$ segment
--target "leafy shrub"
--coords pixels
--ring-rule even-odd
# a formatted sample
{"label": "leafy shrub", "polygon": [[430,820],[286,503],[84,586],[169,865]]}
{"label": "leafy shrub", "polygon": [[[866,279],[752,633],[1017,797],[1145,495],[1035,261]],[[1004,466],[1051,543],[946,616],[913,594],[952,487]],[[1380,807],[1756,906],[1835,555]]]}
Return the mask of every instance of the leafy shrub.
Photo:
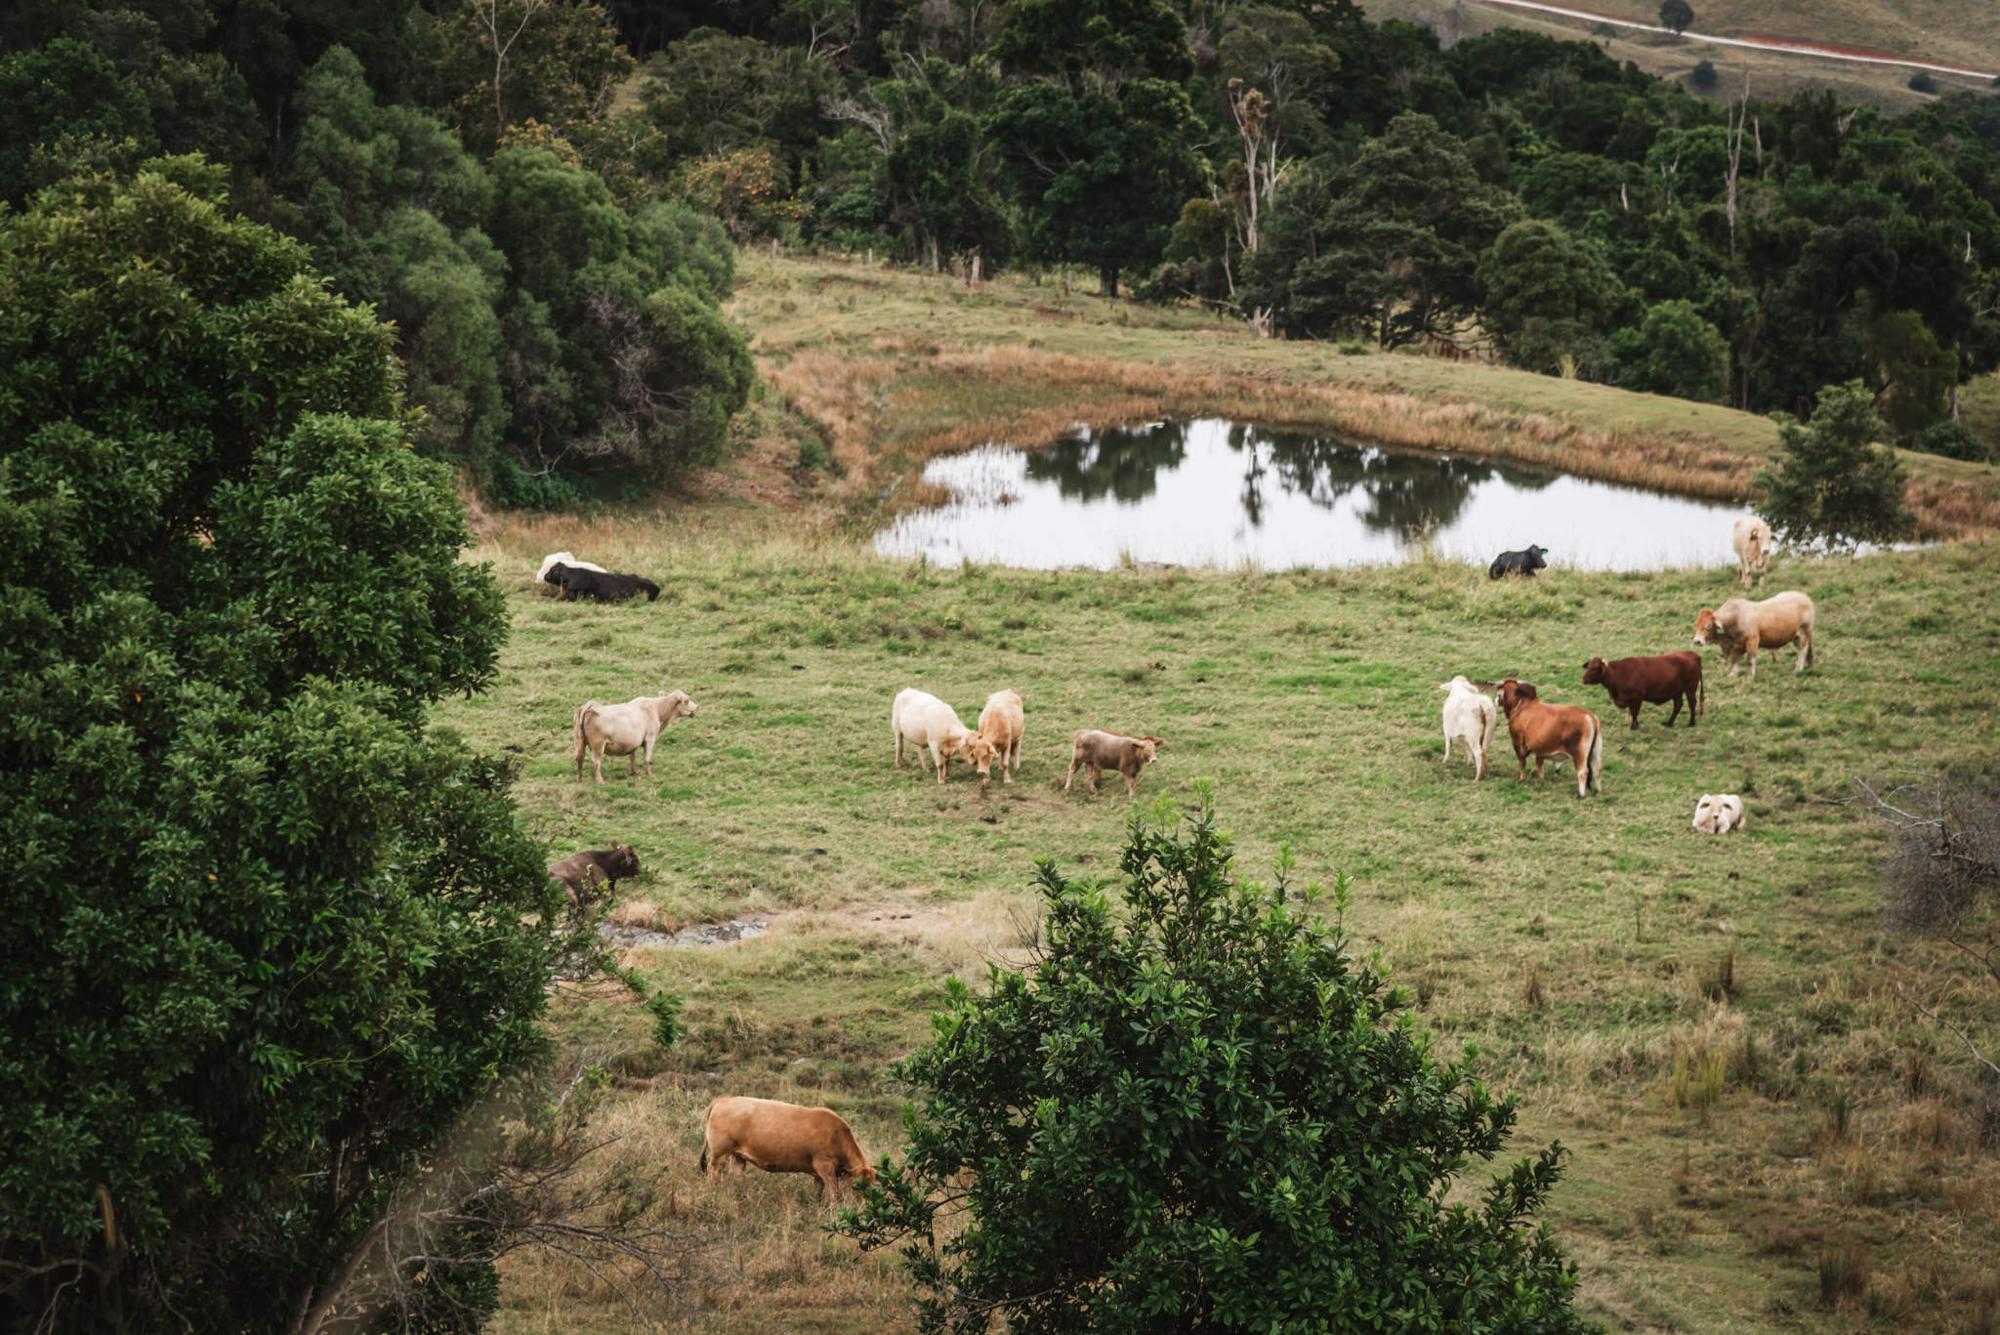
{"label": "leafy shrub", "polygon": [[1938,91],[1939,85],[1935,77],[1927,71],[1921,71],[1914,72],[1907,82],[1907,87],[1913,91],[1926,94],[1932,94]]}
{"label": "leafy shrub", "polygon": [[[1492,1183],[1478,1200],[1448,1203],[1464,1165],[1498,1154],[1514,1121],[1513,1105],[1493,1099],[1464,1066],[1439,1060],[1378,968],[1348,954],[1346,878],[1337,880],[1325,919],[1318,890],[1290,887],[1284,857],[1274,886],[1234,879],[1228,843],[1206,802],[1177,831],[1134,819],[1116,892],[1067,880],[1046,860],[1038,868],[1047,942],[1032,973],[995,968],[983,997],[954,980],[929,1045],[898,1068],[918,1093],[907,1161],[887,1165],[865,1208],[836,1226],[871,1247],[904,1240],[925,1330],[985,1331],[996,1313],[1016,1331],[1321,1329],[1334,1318],[1345,1330],[1582,1329],[1571,1305],[1576,1276],[1545,1226],[1530,1226],[1559,1175],[1563,1151],[1553,1146]],[[936,1228],[946,1200],[961,1201],[969,1218],[940,1244]]]}
{"label": "leafy shrub", "polygon": [[1916,433],[1910,445],[1915,451],[1975,462],[1986,462],[1993,459],[1995,452],[1993,445],[1982,439],[1961,421],[1947,420],[1932,424]]}
{"label": "leafy shrub", "polygon": [[1706,91],[1714,89],[1719,84],[1719,74],[1712,62],[1708,60],[1702,60],[1690,71],[1688,78],[1690,85],[1699,90]]}

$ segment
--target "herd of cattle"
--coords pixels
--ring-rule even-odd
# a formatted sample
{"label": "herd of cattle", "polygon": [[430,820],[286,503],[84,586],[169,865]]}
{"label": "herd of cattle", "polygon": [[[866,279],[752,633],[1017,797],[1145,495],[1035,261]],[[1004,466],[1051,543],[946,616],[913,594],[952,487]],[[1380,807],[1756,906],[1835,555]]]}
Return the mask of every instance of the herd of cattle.
{"label": "herd of cattle", "polygon": [[[1698,611],[1694,650],[1612,660],[1594,656],[1584,666],[1582,684],[1604,686],[1615,709],[1628,713],[1634,730],[1645,704],[1672,704],[1665,726],[1672,727],[1685,707],[1689,729],[1706,708],[1700,647],[1718,646],[1734,675],[1745,658],[1754,683],[1757,653],[1797,645],[1796,674],[1814,663],[1814,606],[1807,594],[1790,590],[1756,603],[1740,597]],[[1542,700],[1537,685],[1511,677],[1492,682],[1459,676],[1441,685],[1446,764],[1458,742],[1481,780],[1500,716],[1505,718],[1521,782],[1533,757],[1538,781],[1549,759],[1567,759],[1575,772],[1579,798],[1601,789],[1603,729],[1594,711]],[[832,1200],[843,1181],[872,1182],[876,1176],[848,1123],[833,1110],[734,1095],[717,1099],[706,1110],[699,1170],[712,1176],[731,1166],[813,1175],[821,1195]],[[996,691],[984,702],[977,729],[967,728],[949,704],[912,687],[896,695],[890,712],[896,766],[904,766],[906,745],[915,749],[943,784],[952,759],[963,756],[986,784],[997,761],[1006,784],[1018,769],[1024,730],[1023,700],[1015,690]],[[586,754],[601,785],[603,756],[628,756],[628,775],[636,775],[642,754],[649,778],[654,747],[669,723],[696,714],[695,702],[682,690],[666,690],[619,705],[588,700],[573,715],[574,770],[580,782]],[[1065,792],[1083,769],[1095,795],[1103,770],[1116,770],[1133,796],[1141,770],[1154,759],[1163,739],[1088,729],[1073,733]],[[658,586],[638,576],[616,574],[560,551],[545,559],[537,577],[565,597],[615,601],[658,594]],[[581,851],[547,868],[575,906],[641,870],[635,851],[614,841],[609,849]],[[1738,519],[1733,536],[1742,585],[1748,587],[1767,570],[1774,540],[1761,519]],[[1745,828],[1745,805],[1736,794],[1705,794],[1698,799],[1692,829],[1718,835]],[[1530,578],[1546,567],[1544,547],[1502,554],[1488,569],[1492,579],[1512,574]]]}

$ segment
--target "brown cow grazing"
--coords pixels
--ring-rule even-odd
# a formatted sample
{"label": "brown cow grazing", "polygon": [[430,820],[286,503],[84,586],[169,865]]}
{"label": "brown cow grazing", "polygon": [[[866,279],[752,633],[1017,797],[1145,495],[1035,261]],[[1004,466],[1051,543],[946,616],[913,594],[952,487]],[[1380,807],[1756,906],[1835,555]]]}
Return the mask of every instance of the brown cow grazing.
{"label": "brown cow grazing", "polygon": [[1700,654],[1692,651],[1681,651],[1662,655],[1626,658],[1610,661],[1595,656],[1584,666],[1583,684],[1604,684],[1615,709],[1630,711],[1632,729],[1637,729],[1642,704],[1672,702],[1673,709],[1664,726],[1672,727],[1685,699],[1690,727],[1695,727],[1699,704],[1705,701]]}
{"label": "brown cow grazing", "polygon": [[1525,759],[1531,754],[1537,759],[1536,778],[1542,779],[1545,759],[1558,755],[1566,756],[1575,768],[1580,799],[1593,789],[1601,793],[1601,726],[1595,714],[1579,707],[1552,705],[1540,701],[1534,685],[1509,678],[1501,683],[1497,702],[1507,721],[1518,764],[1517,783],[1526,777]]}
{"label": "brown cow grazing", "polygon": [[1788,591],[1758,602],[1733,597],[1717,609],[1701,608],[1698,614],[1694,638],[1696,648],[1711,644],[1719,646],[1730,664],[1730,677],[1736,676],[1742,658],[1749,658],[1749,680],[1754,682],[1758,650],[1777,649],[1796,643],[1799,649],[1795,675],[1814,665],[1815,611],[1811,598],[1803,592]]}
{"label": "brown cow grazing", "polygon": [[605,884],[615,895],[617,878],[639,875],[641,868],[633,848],[613,841],[609,849],[581,851],[549,865],[547,870],[550,877],[563,883],[571,907],[579,907],[592,896],[598,884]]}
{"label": "brown cow grazing", "polygon": [[1137,778],[1144,766],[1152,761],[1163,740],[1155,737],[1132,737],[1094,729],[1074,733],[1072,761],[1063,788],[1067,792],[1079,767],[1088,768],[1091,793],[1096,796],[1102,769],[1115,769],[1123,775],[1129,796],[1136,795]]}
{"label": "brown cow grazing", "polygon": [[729,1096],[712,1101],[705,1115],[704,1140],[698,1170],[714,1176],[732,1161],[741,1173],[750,1164],[770,1173],[812,1173],[822,1199],[835,1200],[842,1177],[872,1184],[877,1178],[848,1123],[827,1107],[808,1107],[760,1098]]}

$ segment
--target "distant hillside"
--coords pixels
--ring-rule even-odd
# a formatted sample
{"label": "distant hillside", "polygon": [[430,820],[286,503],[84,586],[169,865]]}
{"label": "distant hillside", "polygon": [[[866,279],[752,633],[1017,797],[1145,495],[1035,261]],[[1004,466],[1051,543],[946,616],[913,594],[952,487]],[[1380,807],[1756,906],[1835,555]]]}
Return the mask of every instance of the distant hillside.
{"label": "distant hillside", "polygon": [[[1854,66],[1804,55],[1757,52],[1510,9],[1476,0],[1363,0],[1370,18],[1420,21],[1446,32],[1468,37],[1503,27],[1516,27],[1568,38],[1590,37],[1615,58],[1664,77],[1682,77],[1705,59],[1723,74],[1721,89],[1737,89],[1746,70],[1760,95],[1782,96],[1802,86],[1829,87],[1845,97],[1900,111],[1925,99],[1907,86],[1911,71],[1890,67]],[[2000,3],[1972,0],[1693,0],[1696,30],[1718,36],[1799,39],[1972,69],[2000,69]],[[1656,0],[1578,0],[1571,6],[1644,23],[1658,23]],[[1938,76],[1941,91],[1980,86],[1970,81]]]}

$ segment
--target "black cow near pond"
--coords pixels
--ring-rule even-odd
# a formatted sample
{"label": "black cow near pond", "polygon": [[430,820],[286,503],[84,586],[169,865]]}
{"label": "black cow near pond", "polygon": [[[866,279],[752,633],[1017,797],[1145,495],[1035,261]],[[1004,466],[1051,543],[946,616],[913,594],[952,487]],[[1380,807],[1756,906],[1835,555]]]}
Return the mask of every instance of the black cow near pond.
{"label": "black cow near pond", "polygon": [[564,598],[586,597],[601,602],[625,601],[644,593],[649,601],[657,600],[660,591],[659,586],[649,579],[635,575],[585,570],[559,562],[551,565],[543,577],[545,581],[562,589]]}
{"label": "black cow near pond", "polygon": [[1526,550],[1502,552],[1489,567],[1489,578],[1496,580],[1507,574],[1517,574],[1532,578],[1537,570],[1546,568],[1547,564],[1544,558],[1548,549],[1532,544]]}

